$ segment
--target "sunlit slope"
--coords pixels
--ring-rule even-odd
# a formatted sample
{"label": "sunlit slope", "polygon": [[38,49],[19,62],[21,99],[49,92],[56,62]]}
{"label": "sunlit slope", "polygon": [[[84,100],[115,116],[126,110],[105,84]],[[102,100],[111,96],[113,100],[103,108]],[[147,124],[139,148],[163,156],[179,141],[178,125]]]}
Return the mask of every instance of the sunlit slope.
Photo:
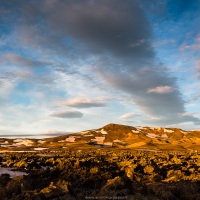
{"label": "sunlit slope", "polygon": [[63,136],[52,139],[49,139],[50,141],[55,140],[62,139],[63,142],[66,141],[68,147],[89,147],[94,148],[92,147],[101,148],[122,148],[144,150],[187,150],[200,150],[199,143],[200,145],[200,131],[186,131],[181,129],[175,128],[151,127],[135,127],[117,124],[110,124],[98,129],[90,130]]}
{"label": "sunlit slope", "polygon": [[7,150],[11,151],[22,150],[26,151],[57,150],[77,149],[92,148],[100,149],[103,148],[117,148],[142,150],[167,151],[171,151],[175,150],[182,151],[195,150],[200,151],[200,131],[186,131],[181,129],[175,128],[151,127],[141,127],[139,126],[135,127],[117,124],[109,124],[101,128],[84,131],[52,138],[40,139],[10,139],[2,138],[0,141],[0,146],[1,150]]}

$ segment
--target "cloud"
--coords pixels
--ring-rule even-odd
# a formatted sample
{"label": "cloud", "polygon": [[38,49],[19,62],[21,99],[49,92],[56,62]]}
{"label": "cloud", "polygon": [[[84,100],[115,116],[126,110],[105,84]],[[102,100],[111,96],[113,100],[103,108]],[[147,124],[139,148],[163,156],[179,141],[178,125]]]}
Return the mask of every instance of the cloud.
{"label": "cloud", "polygon": [[[54,1],[46,11],[52,30],[57,30],[62,35],[68,35],[72,37],[75,44],[81,43],[80,50],[83,46],[85,52],[92,52],[99,57],[94,66],[95,71],[99,76],[103,80],[113,87],[133,95],[134,101],[140,108],[144,112],[155,117],[166,116],[167,118],[176,120],[179,113],[184,112],[184,102],[180,91],[176,90],[172,90],[172,88],[177,88],[176,79],[169,74],[167,68],[159,64],[160,61],[156,60],[154,50],[151,44],[152,38],[152,29],[148,21],[144,12],[135,1],[118,1],[105,0],[101,1],[76,1],[76,4],[66,1],[67,4],[61,4],[60,1]],[[150,93],[145,92],[150,88],[156,88],[156,89]],[[179,121],[186,120],[183,116]],[[163,88],[157,88],[159,85],[163,86]],[[187,120],[195,120],[192,118],[187,118]],[[159,93],[159,95],[154,95]]]}
{"label": "cloud", "polygon": [[154,42],[152,46],[155,47],[157,47],[162,46],[175,44],[177,41],[174,39],[165,39],[167,40],[163,40]]}
{"label": "cloud", "polygon": [[11,93],[15,86],[15,80],[11,79],[13,80],[9,80],[9,78],[3,76],[1,77],[0,78],[0,100],[3,99],[9,100],[8,99],[8,95]]}
{"label": "cloud", "polygon": [[149,88],[147,91],[147,93],[159,93],[157,94],[169,93],[173,91],[173,88],[169,86],[160,86],[153,88]]}
{"label": "cloud", "polygon": [[193,51],[200,50],[200,44],[193,44],[191,45],[185,45],[180,47],[180,51],[191,50],[195,50]]}
{"label": "cloud", "polygon": [[[70,1],[71,0],[60,1],[62,0],[54,1],[45,0],[41,6],[35,2],[22,5],[21,16],[24,24],[20,27],[24,30],[22,34],[26,39],[26,43],[32,44],[35,43],[41,46],[44,45],[49,47],[49,49],[56,47],[56,50],[63,51],[72,55],[74,51],[79,51],[82,47],[88,54],[88,51],[98,54],[101,53],[113,53],[116,55],[126,57],[131,54],[136,56],[146,48],[146,53],[150,55],[153,53],[148,47],[149,40],[143,41],[149,38],[151,30],[149,29],[147,20],[143,14],[141,8],[134,2],[130,0],[123,2],[119,0],[110,0],[94,1],[82,0]],[[35,31],[37,36],[29,37],[30,33],[27,35],[30,29],[31,28]],[[49,29],[48,33],[43,31],[44,28]],[[69,42],[64,41],[63,37],[68,38]],[[137,33],[135,30],[136,25],[139,30]],[[37,24],[37,29],[33,29],[35,24]],[[146,26],[143,26],[137,23],[146,24]],[[85,54],[85,51],[81,51],[82,54]],[[76,46],[77,44],[77,48],[73,48]],[[23,41],[25,40],[21,37]]]}
{"label": "cloud", "polygon": [[[36,2],[27,3],[22,6],[20,14],[22,25],[18,27],[18,34],[21,27],[23,34],[18,36],[23,44],[34,46],[51,51],[51,55],[59,52],[59,56],[63,56],[68,57],[71,63],[78,69],[84,69],[85,65],[90,65],[90,73],[100,82],[104,82],[116,90],[117,92],[126,93],[132,96],[133,100],[144,113],[159,118],[165,118],[164,122],[168,123],[172,119],[175,123],[187,120],[197,122],[197,118],[191,117],[179,116],[179,113],[185,113],[184,101],[181,92],[178,90],[176,78],[169,73],[166,67],[162,65],[155,55],[154,47],[152,43],[153,39],[153,30],[145,13],[137,1],[128,0],[124,1],[118,0],[103,0],[99,1],[81,0],[77,0],[73,1],[69,0],[61,1],[63,0],[45,0],[39,4]],[[68,106],[77,107],[94,107],[98,102],[80,102],[67,102]],[[175,12],[179,17],[188,9],[184,5],[180,10],[173,6],[169,12],[173,15]],[[65,69],[66,65],[59,68]],[[197,45],[191,48],[199,48]],[[22,39],[26,35],[25,40]],[[171,89],[176,87],[176,90]]]}
{"label": "cloud", "polygon": [[200,79],[200,60],[199,58],[196,62],[196,68],[195,66],[197,73],[197,78]]}
{"label": "cloud", "polygon": [[102,107],[106,106],[104,101],[100,100],[93,100],[89,98],[72,98],[74,99],[70,99],[66,101],[59,102],[60,105],[69,106],[69,107],[84,108],[98,107]]}
{"label": "cloud", "polygon": [[0,59],[1,63],[11,64],[15,66],[18,65],[16,66],[33,67],[40,67],[48,64],[45,62],[36,60],[29,58],[24,57],[16,54],[11,53],[7,53],[2,55],[1,54]]}
{"label": "cloud", "polygon": [[125,119],[131,118],[136,114],[133,113],[127,113],[122,115],[118,118]]}
{"label": "cloud", "polygon": [[[167,125],[168,126],[174,123],[174,122],[177,123],[189,122],[193,122],[196,125],[200,125],[200,120],[197,118],[193,116],[189,115],[185,116],[179,115],[175,120],[171,118],[172,119],[168,118],[164,118],[156,121],[158,125],[159,123],[161,126],[165,125],[165,126]],[[154,123],[154,120],[151,122]]]}
{"label": "cloud", "polygon": [[185,112],[184,113],[180,113],[181,116],[194,116],[192,115],[196,113]]}
{"label": "cloud", "polygon": [[55,112],[49,115],[49,116],[59,118],[82,118],[83,117],[83,113],[78,111],[58,111],[60,112]]}
{"label": "cloud", "polygon": [[198,100],[200,98],[200,94],[196,94],[196,95],[188,99],[187,103],[191,103]]}

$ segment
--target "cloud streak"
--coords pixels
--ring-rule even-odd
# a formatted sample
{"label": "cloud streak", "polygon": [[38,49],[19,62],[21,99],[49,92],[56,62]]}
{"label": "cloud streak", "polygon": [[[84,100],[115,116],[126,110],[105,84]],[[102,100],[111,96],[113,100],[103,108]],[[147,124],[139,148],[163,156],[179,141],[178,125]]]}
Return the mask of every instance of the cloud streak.
{"label": "cloud streak", "polygon": [[118,118],[123,119],[127,119],[131,118],[136,114],[132,113],[127,113],[122,115]]}
{"label": "cloud streak", "polygon": [[169,93],[173,91],[173,88],[169,86],[160,86],[153,88],[149,88],[147,91],[147,93],[156,93],[160,94]]}
{"label": "cloud streak", "polygon": [[106,106],[104,102],[101,100],[94,100],[87,98],[72,98],[74,99],[70,99],[66,101],[59,102],[59,105],[67,106],[72,107],[81,108],[85,108],[100,107],[104,107]]}
{"label": "cloud streak", "polygon": [[55,112],[49,115],[50,117],[63,118],[82,118],[83,117],[83,113],[78,111],[57,111],[59,112]]}
{"label": "cloud streak", "polygon": [[6,62],[7,64],[11,64],[15,66],[18,65],[18,66],[33,67],[40,67],[48,64],[45,62],[35,60],[21,56],[16,54],[11,53],[7,53],[3,55],[0,58],[1,62]]}

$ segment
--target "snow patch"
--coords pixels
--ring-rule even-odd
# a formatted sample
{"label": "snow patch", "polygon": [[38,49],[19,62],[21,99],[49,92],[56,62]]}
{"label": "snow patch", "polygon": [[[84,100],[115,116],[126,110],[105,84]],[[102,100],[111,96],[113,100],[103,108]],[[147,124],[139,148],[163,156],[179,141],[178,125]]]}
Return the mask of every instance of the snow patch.
{"label": "snow patch", "polygon": [[69,136],[69,138],[66,138],[66,141],[69,142],[75,142],[75,136]]}
{"label": "snow patch", "polygon": [[167,133],[163,134],[162,133],[161,138],[168,138],[167,134],[165,134]]}
{"label": "snow patch", "polygon": [[41,147],[37,147],[32,149],[39,151],[40,151],[48,149],[48,148]]}
{"label": "snow patch", "polygon": [[30,140],[26,139],[16,139],[12,141],[14,142],[12,146],[19,146],[23,145],[28,146],[32,146],[33,144],[34,143]]}
{"label": "snow patch", "polygon": [[89,135],[84,135],[84,137],[86,137],[95,136],[92,134],[87,134]]}
{"label": "snow patch", "polygon": [[105,137],[95,137],[95,139],[91,139],[91,141],[96,142],[98,143],[96,144],[103,144],[103,142],[105,139]]}
{"label": "snow patch", "polygon": [[112,147],[113,143],[111,142],[105,142],[103,145],[107,146]]}
{"label": "snow patch", "polygon": [[137,130],[132,130],[132,132],[138,134],[140,132]]}
{"label": "snow patch", "polygon": [[102,128],[100,132],[103,134],[109,134],[103,129]]}
{"label": "snow patch", "polygon": [[10,145],[1,145],[1,147],[10,147]]}
{"label": "snow patch", "polygon": [[118,142],[122,143],[122,141],[117,139],[112,141],[114,142]]}
{"label": "snow patch", "polygon": [[38,143],[42,144],[46,142],[43,140],[38,140]]}
{"label": "snow patch", "polygon": [[165,129],[164,128],[164,132],[171,133],[175,132],[173,130]]}
{"label": "snow patch", "polygon": [[183,130],[179,131],[185,135],[188,133],[185,131],[181,131]]}
{"label": "snow patch", "polygon": [[156,134],[152,133],[147,133],[146,136],[150,138],[157,138],[158,136]]}

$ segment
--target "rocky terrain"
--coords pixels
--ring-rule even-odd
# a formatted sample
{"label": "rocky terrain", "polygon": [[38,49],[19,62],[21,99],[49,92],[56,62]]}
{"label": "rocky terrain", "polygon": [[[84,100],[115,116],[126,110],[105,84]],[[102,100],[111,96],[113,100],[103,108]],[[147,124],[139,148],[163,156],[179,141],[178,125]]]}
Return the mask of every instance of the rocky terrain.
{"label": "rocky terrain", "polygon": [[193,152],[157,152],[122,150],[115,151],[111,150],[101,150],[97,151],[92,149],[81,151],[72,151],[48,153],[43,152],[39,154],[35,153],[2,153],[0,158],[2,168],[10,167],[16,170],[20,170],[26,175],[16,176],[11,178],[9,174],[2,174],[0,177],[0,195],[1,199],[29,200],[58,199],[68,200],[73,199],[138,199],[150,199],[155,200],[166,199],[183,199],[187,200],[200,198],[200,154]]}
{"label": "rocky terrain", "polygon": [[0,155],[0,196],[2,200],[44,200],[48,199],[57,200],[110,199],[159,200],[163,199],[168,200],[178,199],[193,200],[200,199],[200,155],[198,147],[200,136],[200,131],[185,131],[180,129],[170,128],[136,127],[126,126],[114,124],[110,124],[99,129],[87,131],[45,139],[12,139],[2,138],[0,141],[1,148]]}

